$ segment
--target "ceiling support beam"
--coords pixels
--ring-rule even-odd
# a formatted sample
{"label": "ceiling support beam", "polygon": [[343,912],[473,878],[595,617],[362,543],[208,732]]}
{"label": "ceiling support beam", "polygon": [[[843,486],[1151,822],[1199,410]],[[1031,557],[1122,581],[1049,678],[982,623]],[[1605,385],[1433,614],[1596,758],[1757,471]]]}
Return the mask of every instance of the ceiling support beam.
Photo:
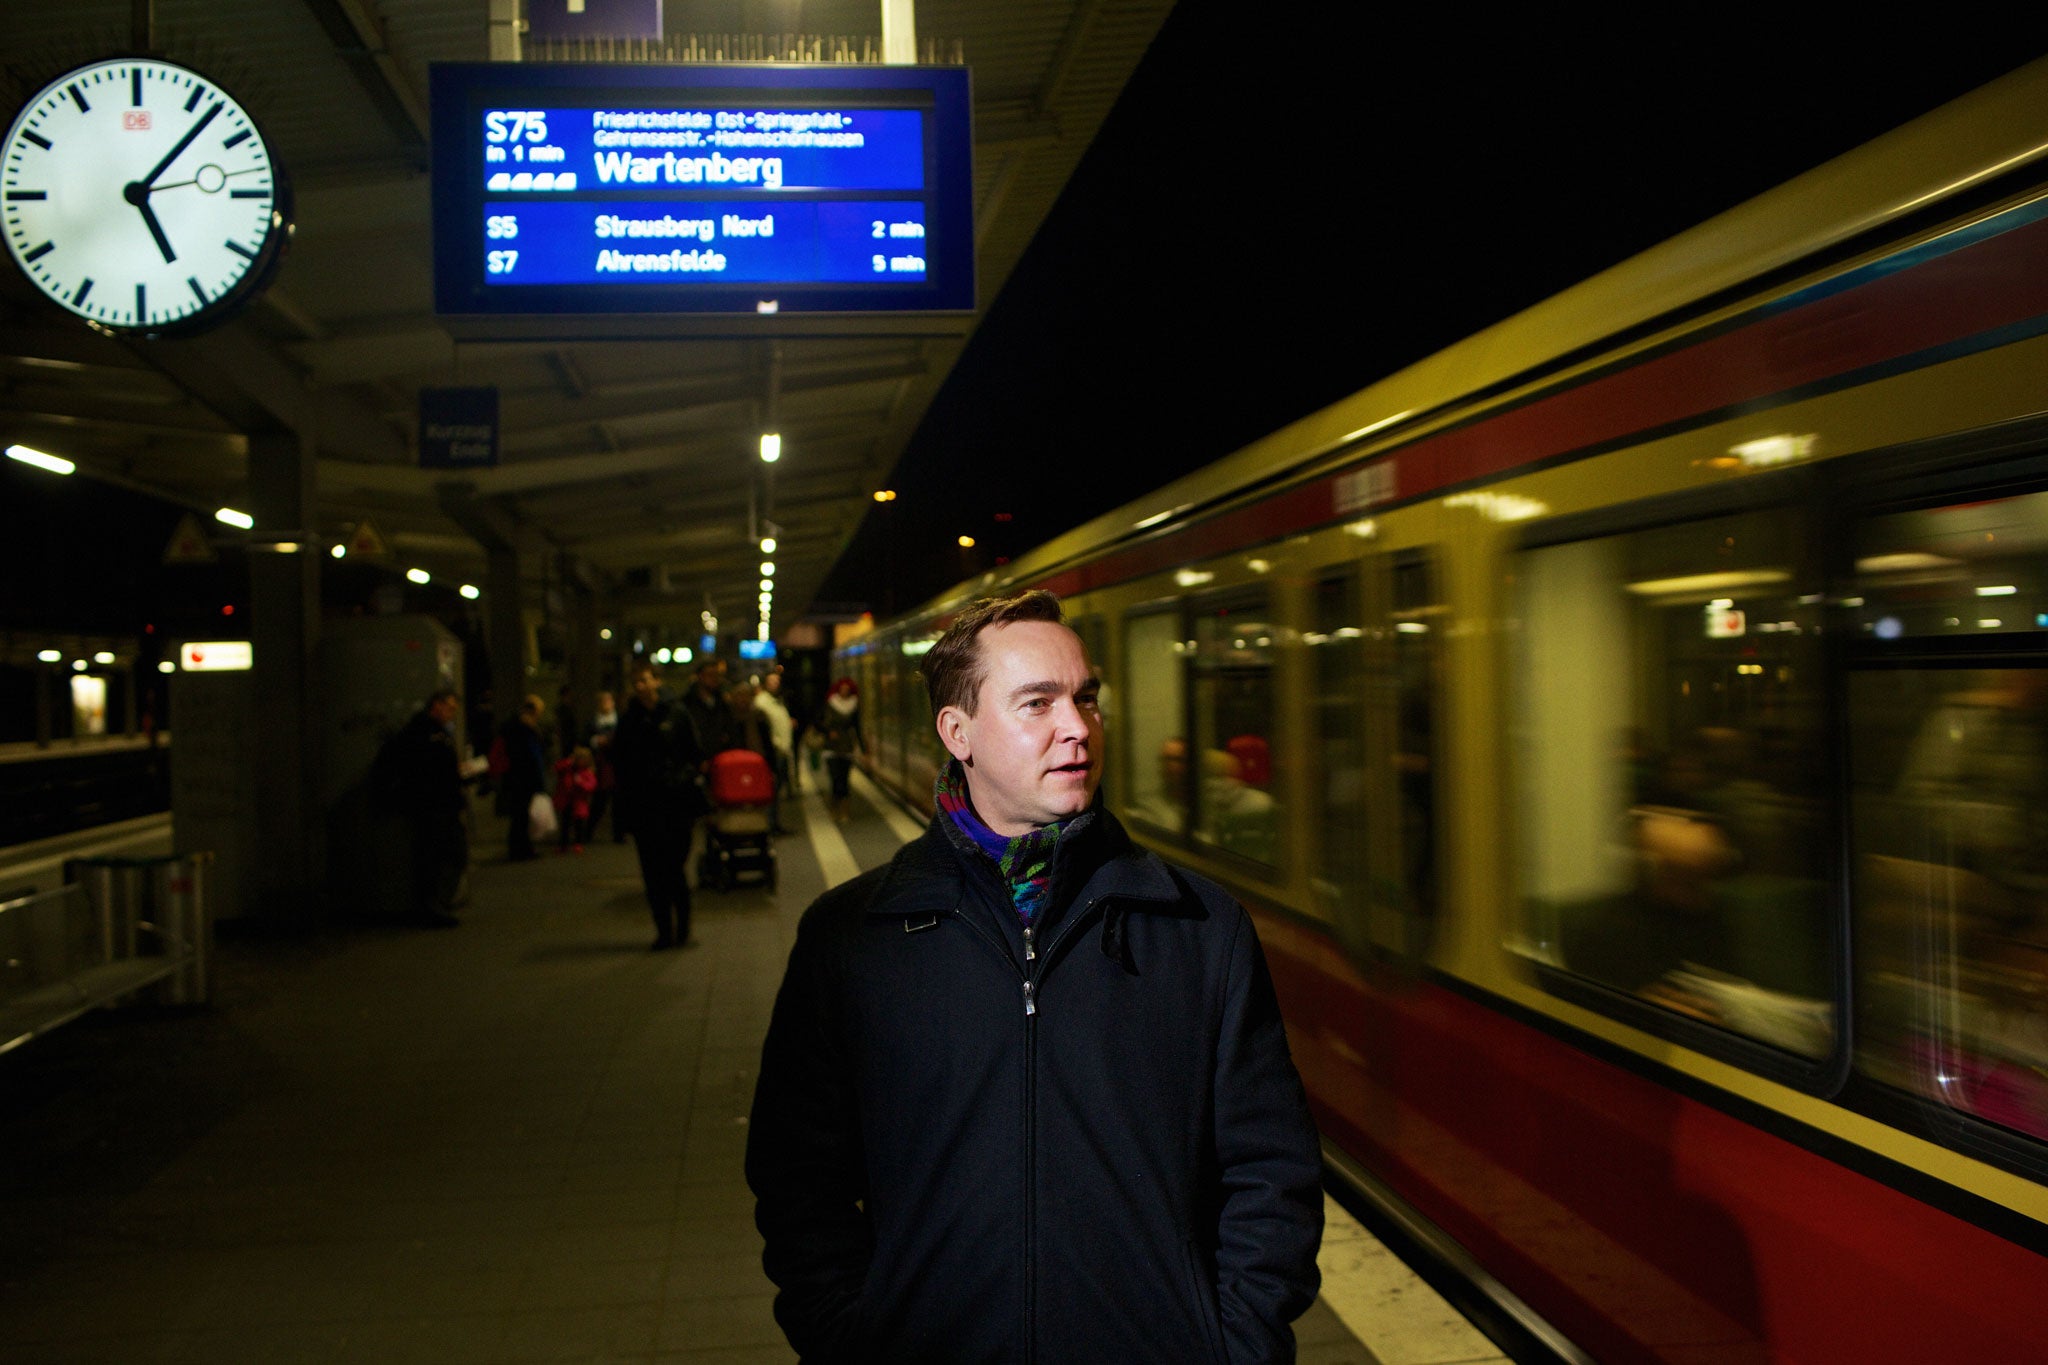
{"label": "ceiling support beam", "polygon": [[408,442],[391,423],[342,394],[310,389],[269,343],[255,334],[244,320],[188,340],[130,343],[136,355],[169,377],[234,428],[247,432],[282,424],[331,452],[369,463],[410,464]]}
{"label": "ceiling support beam", "polygon": [[401,142],[424,150],[429,135],[430,121],[424,100],[412,86],[400,62],[391,49],[378,16],[361,0],[302,0],[308,10],[327,33],[343,60],[349,65],[370,102]]}

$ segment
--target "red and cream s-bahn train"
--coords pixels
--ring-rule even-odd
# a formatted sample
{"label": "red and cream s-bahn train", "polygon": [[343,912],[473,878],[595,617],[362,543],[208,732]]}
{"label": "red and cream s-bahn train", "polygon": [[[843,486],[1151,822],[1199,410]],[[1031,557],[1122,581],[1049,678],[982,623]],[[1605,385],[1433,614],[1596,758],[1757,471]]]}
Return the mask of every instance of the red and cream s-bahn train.
{"label": "red and cream s-bahn train", "polygon": [[1497,1320],[1560,1353],[1612,1362],[2048,1360],[2048,60],[2030,66],[1049,544],[1029,557],[840,646],[842,667],[863,682],[877,778],[927,807],[939,750],[916,673],[918,657],[965,600],[1040,585],[1057,591],[1102,672],[1109,739],[1104,797],[1141,840],[1229,885],[1255,913],[1338,1185],[1382,1224],[1481,1287]]}

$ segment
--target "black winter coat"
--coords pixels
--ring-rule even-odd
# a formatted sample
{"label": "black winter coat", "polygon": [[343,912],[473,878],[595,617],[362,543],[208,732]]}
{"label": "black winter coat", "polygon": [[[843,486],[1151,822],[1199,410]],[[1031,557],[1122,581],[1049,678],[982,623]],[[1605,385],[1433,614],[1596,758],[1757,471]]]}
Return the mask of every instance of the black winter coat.
{"label": "black winter coat", "polygon": [[1318,1144],[1250,917],[1220,888],[1140,850],[1100,805],[1064,839],[1049,904],[1031,956],[992,862],[969,851],[944,815],[886,866],[825,893],[804,915],[765,1043],[746,1161],[779,1321],[807,1365],[1000,1362],[1004,1365],[1246,1365],[1295,1359],[1290,1323],[1314,1301],[1322,1221]]}

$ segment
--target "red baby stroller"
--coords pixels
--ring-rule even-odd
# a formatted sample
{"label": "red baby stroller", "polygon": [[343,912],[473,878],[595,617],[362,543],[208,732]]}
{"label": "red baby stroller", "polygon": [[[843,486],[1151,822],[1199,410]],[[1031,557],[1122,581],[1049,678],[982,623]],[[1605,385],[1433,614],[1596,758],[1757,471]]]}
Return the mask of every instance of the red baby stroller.
{"label": "red baby stroller", "polygon": [[698,866],[698,886],[716,885],[721,891],[733,889],[742,874],[757,873],[771,890],[776,885],[776,858],[770,836],[770,815],[775,793],[773,775],[765,757],[749,749],[731,749],[719,753],[712,758],[708,787],[713,810],[704,818],[705,842]]}

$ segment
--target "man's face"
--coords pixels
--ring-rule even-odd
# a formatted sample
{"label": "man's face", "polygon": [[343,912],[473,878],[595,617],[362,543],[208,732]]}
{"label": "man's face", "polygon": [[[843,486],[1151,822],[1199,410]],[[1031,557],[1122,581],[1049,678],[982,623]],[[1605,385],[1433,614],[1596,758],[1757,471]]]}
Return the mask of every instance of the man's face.
{"label": "man's face", "polygon": [[444,727],[452,723],[456,715],[459,703],[456,697],[442,697],[435,700],[428,708],[428,714],[434,722]]}
{"label": "man's face", "polygon": [[659,681],[653,670],[645,670],[634,674],[632,681],[632,689],[635,699],[642,705],[650,709],[657,704],[659,697]]}
{"label": "man's face", "polygon": [[725,671],[722,662],[706,666],[696,673],[696,685],[707,693],[716,693],[722,685]]}
{"label": "man's face", "polygon": [[770,696],[778,697],[782,688],[782,676],[778,673],[770,673],[763,680],[763,686]]}
{"label": "man's face", "polygon": [[1103,734],[1097,699],[1098,686],[1078,637],[1064,625],[1029,620],[991,627],[977,637],[976,644],[987,671],[973,717],[956,707],[944,707],[936,721],[943,743],[967,767],[969,791],[976,811],[994,832],[1010,837],[1085,812],[1100,781]]}

